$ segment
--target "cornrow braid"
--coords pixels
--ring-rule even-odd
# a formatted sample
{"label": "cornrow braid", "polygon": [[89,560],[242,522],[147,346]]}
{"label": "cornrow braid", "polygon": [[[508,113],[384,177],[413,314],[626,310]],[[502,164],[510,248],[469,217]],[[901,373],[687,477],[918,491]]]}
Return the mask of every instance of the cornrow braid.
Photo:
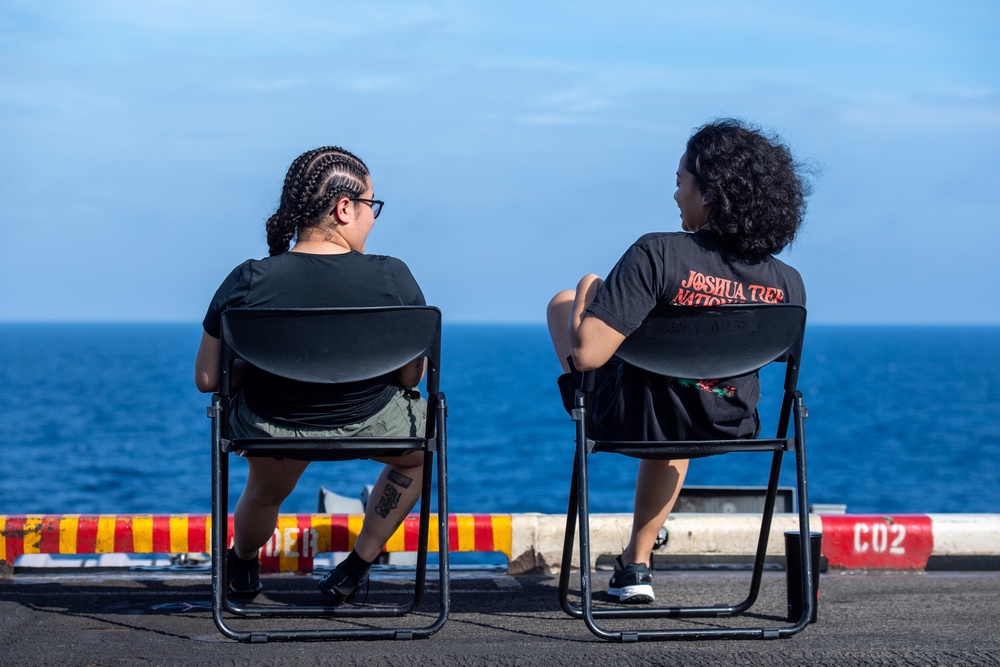
{"label": "cornrow braid", "polygon": [[333,204],[343,196],[354,197],[360,196],[366,190],[369,171],[362,159],[341,148],[326,146],[307,151],[295,159],[287,171],[278,209],[265,224],[270,256],[285,253],[300,230],[318,225],[322,222]]}

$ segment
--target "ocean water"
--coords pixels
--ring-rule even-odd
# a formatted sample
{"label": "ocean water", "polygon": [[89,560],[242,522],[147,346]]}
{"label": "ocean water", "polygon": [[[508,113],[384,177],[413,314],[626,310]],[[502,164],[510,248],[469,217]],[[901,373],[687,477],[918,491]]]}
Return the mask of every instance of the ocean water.
{"label": "ocean water", "polygon": [[[49,513],[207,513],[210,509],[209,397],[193,389],[193,360],[200,336],[199,324],[32,324],[0,323],[0,514]],[[811,502],[846,504],[850,513],[1000,512],[1000,327],[858,327],[814,325],[808,331],[800,382],[810,414],[806,424]],[[559,369],[542,325],[453,325],[444,330],[442,383],[448,402],[450,507],[453,512],[565,512],[573,451],[573,425],[561,406],[554,382]],[[352,498],[375,479],[379,465],[366,462],[312,464],[283,508],[287,512],[315,512],[320,485]],[[761,486],[766,483],[768,455],[742,453],[693,461],[687,483],[717,486]],[[630,512],[636,462],[607,454],[592,458],[592,507],[595,512]],[[771,430],[781,373],[765,369],[764,430]],[[233,463],[232,503],[243,486],[245,464]],[[782,483],[794,486],[793,457],[786,457]]]}

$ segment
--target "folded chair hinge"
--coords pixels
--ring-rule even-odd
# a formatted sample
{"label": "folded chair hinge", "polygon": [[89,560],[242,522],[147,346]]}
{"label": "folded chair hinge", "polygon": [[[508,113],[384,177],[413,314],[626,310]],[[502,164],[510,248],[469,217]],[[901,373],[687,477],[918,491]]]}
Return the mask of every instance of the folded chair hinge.
{"label": "folded chair hinge", "polygon": [[571,415],[573,421],[581,421],[583,418],[584,410],[580,409],[581,408],[577,408],[572,410]]}

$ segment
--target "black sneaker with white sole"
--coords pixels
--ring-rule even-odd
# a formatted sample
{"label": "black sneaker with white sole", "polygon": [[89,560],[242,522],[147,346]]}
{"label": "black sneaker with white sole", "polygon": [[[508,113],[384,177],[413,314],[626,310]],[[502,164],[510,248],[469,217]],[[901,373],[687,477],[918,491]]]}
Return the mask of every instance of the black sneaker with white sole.
{"label": "black sneaker with white sole", "polygon": [[615,562],[615,570],[608,586],[607,593],[618,598],[620,602],[632,604],[648,604],[654,600],[654,594],[652,586],[652,576],[649,569],[645,564],[637,563],[632,563],[626,566],[622,563],[620,555]]}

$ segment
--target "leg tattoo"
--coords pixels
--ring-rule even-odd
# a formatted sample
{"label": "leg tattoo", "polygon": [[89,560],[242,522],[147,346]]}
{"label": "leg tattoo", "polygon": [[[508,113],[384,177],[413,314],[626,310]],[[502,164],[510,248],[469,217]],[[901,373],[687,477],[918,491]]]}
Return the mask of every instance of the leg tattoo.
{"label": "leg tattoo", "polygon": [[413,480],[410,478],[394,470],[390,470],[388,474],[388,481],[383,490],[383,494],[380,498],[375,508],[375,512],[382,518],[386,518],[398,505],[402,495],[392,484],[405,489],[409,487]]}
{"label": "leg tattoo", "polygon": [[388,481],[400,487],[405,489],[409,487],[413,480],[395,470],[390,470],[388,473]]}

